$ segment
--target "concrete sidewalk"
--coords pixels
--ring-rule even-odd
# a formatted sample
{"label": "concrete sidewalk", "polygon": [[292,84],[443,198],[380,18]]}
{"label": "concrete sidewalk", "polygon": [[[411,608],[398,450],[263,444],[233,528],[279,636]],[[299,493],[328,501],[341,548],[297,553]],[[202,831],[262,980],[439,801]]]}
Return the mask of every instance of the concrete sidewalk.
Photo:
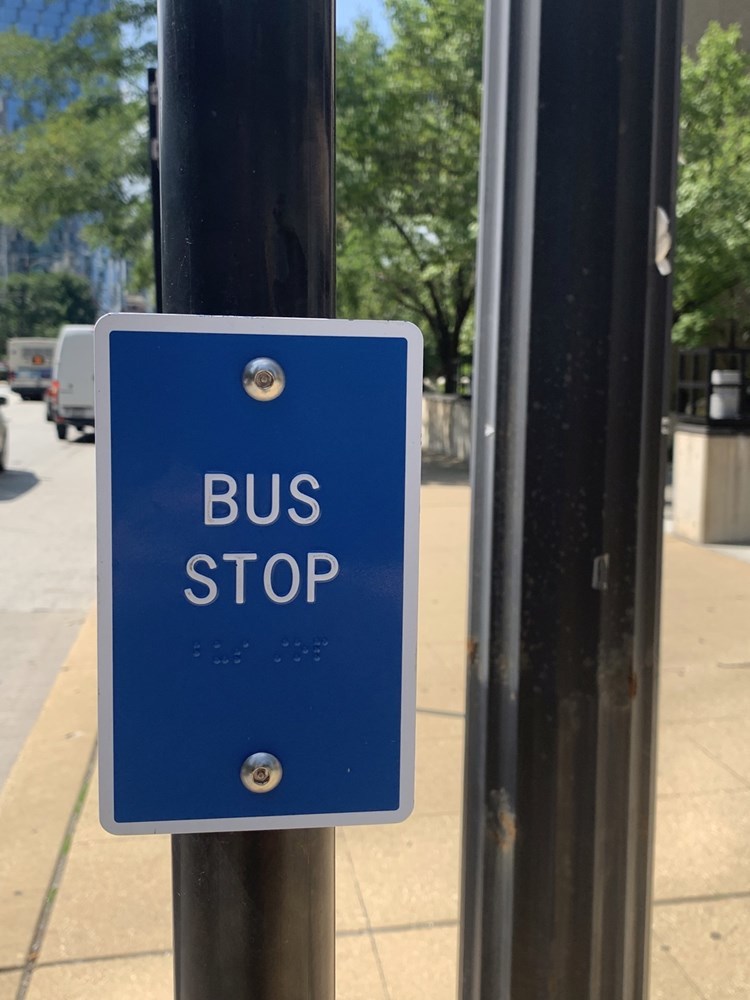
{"label": "concrete sidewalk", "polygon": [[[750,998],[750,734],[750,564],[670,539],[666,540],[652,1000]],[[169,1000],[172,994],[169,846],[168,837],[113,838],[99,829],[93,764],[95,733],[94,622],[87,621],[0,799],[0,1000]],[[344,828],[337,835],[337,997],[342,1000],[455,1000],[464,686],[469,495],[465,469],[428,462],[424,470],[418,694],[417,804],[414,816],[401,826]]]}

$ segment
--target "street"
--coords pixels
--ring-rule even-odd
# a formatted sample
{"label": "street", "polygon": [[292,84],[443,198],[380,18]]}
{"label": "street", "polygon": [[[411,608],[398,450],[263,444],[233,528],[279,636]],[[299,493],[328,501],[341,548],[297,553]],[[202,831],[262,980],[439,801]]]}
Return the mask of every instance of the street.
{"label": "street", "polygon": [[8,470],[0,475],[0,541],[2,556],[0,579],[0,633],[2,637],[0,663],[0,789],[4,782],[37,717],[53,681],[95,597],[95,513],[93,436],[70,432],[68,441],[58,441],[53,424],[45,420],[45,403],[22,400],[1,382],[0,393],[10,400],[3,410],[9,433]]}

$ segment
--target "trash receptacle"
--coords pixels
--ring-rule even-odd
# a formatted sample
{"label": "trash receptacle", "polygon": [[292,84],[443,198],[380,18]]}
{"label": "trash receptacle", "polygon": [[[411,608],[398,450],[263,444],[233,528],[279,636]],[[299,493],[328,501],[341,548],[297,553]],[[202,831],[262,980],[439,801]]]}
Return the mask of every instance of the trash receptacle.
{"label": "trash receptacle", "polygon": [[740,415],[740,397],[741,375],[739,371],[714,369],[711,373],[711,392],[709,410],[709,418],[719,420],[725,420],[738,419]]}

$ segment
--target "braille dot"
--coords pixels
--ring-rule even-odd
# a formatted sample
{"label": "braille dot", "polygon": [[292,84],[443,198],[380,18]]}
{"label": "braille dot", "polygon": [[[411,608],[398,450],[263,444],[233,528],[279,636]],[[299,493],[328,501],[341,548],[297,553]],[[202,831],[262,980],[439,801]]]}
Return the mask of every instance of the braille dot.
{"label": "braille dot", "polygon": [[213,643],[213,648],[218,650],[221,646],[221,642],[217,640],[216,639]]}
{"label": "braille dot", "polygon": [[295,663],[301,662],[301,656],[297,655],[294,655],[293,660]]}
{"label": "braille dot", "polygon": [[226,657],[222,659],[222,663],[225,664],[225,665],[229,663],[229,659]]}
{"label": "braille dot", "polygon": [[281,645],[286,648],[287,647],[289,646],[289,640],[287,639],[282,639]]}
{"label": "braille dot", "polygon": [[214,665],[218,665],[221,664],[221,659],[218,657],[214,657],[213,661]]}
{"label": "braille dot", "polygon": [[308,655],[309,651],[308,647],[304,646],[306,647],[302,647],[302,653],[306,655],[307,653]]}
{"label": "braille dot", "polygon": [[194,658],[200,658],[201,654],[200,650],[197,649],[193,651],[193,654]]}
{"label": "braille dot", "polygon": [[318,656],[317,654],[313,656],[314,662],[320,662],[321,658],[319,654]]}
{"label": "braille dot", "polygon": [[241,658],[239,657],[235,657],[233,662],[234,662],[235,665],[237,665],[241,664]]}
{"label": "braille dot", "polygon": [[329,643],[328,639],[324,638],[322,640],[322,644],[323,646],[327,646]]}
{"label": "braille dot", "polygon": [[249,643],[248,641],[244,641],[241,646],[245,649],[249,648]]}
{"label": "braille dot", "polygon": [[278,664],[279,663],[281,663],[281,657],[280,655],[276,655],[275,657],[274,655],[274,662]]}
{"label": "braille dot", "polygon": [[296,647],[300,647],[302,643],[301,644],[301,640],[295,640],[294,642],[294,646]]}

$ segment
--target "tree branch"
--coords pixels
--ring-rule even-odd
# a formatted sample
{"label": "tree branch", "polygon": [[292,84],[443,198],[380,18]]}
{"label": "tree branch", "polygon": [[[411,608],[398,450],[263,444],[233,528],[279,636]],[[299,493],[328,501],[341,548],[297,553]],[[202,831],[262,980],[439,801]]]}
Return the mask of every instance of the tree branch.
{"label": "tree branch", "polygon": [[448,325],[441,305],[434,286],[434,282],[432,280],[424,282],[430,294],[431,299],[435,308],[436,315],[442,327],[448,330]]}
{"label": "tree branch", "polygon": [[389,223],[395,228],[406,244],[416,261],[421,270],[426,266],[424,261],[413,241],[401,223],[391,214],[387,213],[386,218]]}
{"label": "tree branch", "polygon": [[733,290],[742,284],[741,279],[733,277],[731,281],[714,290],[700,299],[691,300],[685,303],[681,308],[673,310],[673,323],[675,323],[684,316],[695,312],[725,293]]}

